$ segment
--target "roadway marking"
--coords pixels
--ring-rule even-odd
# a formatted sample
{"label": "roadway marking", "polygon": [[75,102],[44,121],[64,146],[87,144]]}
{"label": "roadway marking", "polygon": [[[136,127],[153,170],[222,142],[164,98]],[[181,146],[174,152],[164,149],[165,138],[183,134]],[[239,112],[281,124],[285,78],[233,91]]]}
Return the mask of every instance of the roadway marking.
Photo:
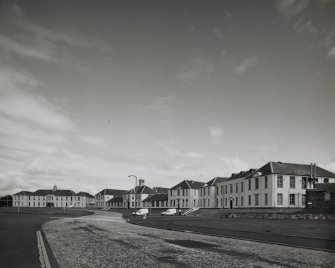
{"label": "roadway marking", "polygon": [[44,243],[42,235],[39,229],[37,232],[37,237],[39,253],[39,259],[41,263],[41,268],[51,268],[51,266],[49,260]]}

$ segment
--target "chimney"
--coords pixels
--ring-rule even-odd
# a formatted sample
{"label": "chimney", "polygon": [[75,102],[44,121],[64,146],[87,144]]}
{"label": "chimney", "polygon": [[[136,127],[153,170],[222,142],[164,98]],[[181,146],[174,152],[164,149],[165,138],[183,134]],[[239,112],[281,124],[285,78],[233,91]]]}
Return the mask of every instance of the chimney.
{"label": "chimney", "polygon": [[144,186],[144,184],[145,180],[143,179],[139,179],[139,187]]}
{"label": "chimney", "polygon": [[313,178],[313,163],[311,163],[310,166],[310,177]]}
{"label": "chimney", "polygon": [[54,185],[53,190],[54,192],[57,191],[57,187],[58,186]]}

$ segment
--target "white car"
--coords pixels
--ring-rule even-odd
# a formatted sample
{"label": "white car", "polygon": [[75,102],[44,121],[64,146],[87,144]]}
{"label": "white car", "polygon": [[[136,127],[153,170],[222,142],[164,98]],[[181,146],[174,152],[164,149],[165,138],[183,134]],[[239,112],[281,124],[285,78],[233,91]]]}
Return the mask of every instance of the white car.
{"label": "white car", "polygon": [[177,210],[175,209],[168,209],[168,210],[161,213],[162,216],[175,216],[177,214]]}
{"label": "white car", "polygon": [[141,216],[149,214],[148,213],[148,209],[140,209],[137,211],[132,213],[133,216]]}

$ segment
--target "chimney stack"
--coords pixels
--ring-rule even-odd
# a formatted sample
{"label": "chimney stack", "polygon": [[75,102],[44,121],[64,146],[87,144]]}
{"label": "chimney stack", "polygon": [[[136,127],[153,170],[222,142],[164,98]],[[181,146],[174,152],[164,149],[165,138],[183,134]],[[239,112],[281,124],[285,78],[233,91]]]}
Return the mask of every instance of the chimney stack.
{"label": "chimney stack", "polygon": [[144,186],[145,180],[143,179],[139,179],[139,187]]}
{"label": "chimney stack", "polygon": [[54,192],[57,191],[57,187],[58,186],[54,185],[53,190]]}

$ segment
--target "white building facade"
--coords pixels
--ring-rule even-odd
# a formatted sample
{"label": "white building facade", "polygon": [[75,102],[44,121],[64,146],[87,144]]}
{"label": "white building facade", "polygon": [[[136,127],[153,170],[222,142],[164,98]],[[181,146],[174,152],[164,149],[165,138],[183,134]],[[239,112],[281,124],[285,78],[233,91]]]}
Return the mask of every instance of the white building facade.
{"label": "white building facade", "polygon": [[204,187],[205,183],[191,180],[185,180],[171,188],[168,192],[168,201],[169,207],[174,208],[188,208],[199,207],[200,187]]}

